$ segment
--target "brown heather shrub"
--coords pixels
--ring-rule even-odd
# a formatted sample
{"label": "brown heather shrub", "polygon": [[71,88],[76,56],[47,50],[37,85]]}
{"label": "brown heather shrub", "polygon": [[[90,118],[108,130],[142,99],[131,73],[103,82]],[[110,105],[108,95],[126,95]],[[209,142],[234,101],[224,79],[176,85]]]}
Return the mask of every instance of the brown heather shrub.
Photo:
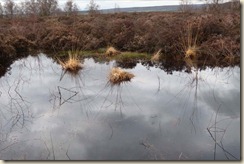
{"label": "brown heather shrub", "polygon": [[[17,18],[14,20],[0,19],[0,34],[4,34],[1,39],[0,44],[0,54],[8,55],[27,50],[32,48],[38,50],[51,51],[70,50],[74,49],[85,50],[92,50],[106,47],[112,45],[122,51],[142,52],[153,53],[161,49],[164,56],[164,60],[178,60],[179,56],[183,58],[182,54],[187,52],[187,49],[182,49],[182,36],[187,37],[186,33],[182,31],[187,23],[191,23],[193,36],[198,32],[197,43],[197,47],[201,50],[197,53],[201,54],[201,58],[217,56],[225,56],[229,51],[235,55],[240,55],[240,13],[238,12],[225,12],[217,14],[209,13],[184,13],[162,12],[124,13],[109,14],[89,15],[79,15],[75,17],[58,16],[44,17],[38,17],[34,18],[30,17]],[[190,48],[187,54],[194,54],[194,45],[189,45]],[[219,39],[222,39],[225,45],[225,49],[222,48]],[[200,21],[202,26],[198,26]]]}
{"label": "brown heather shrub", "polygon": [[28,52],[27,53],[32,49],[36,48],[35,42],[34,44],[32,41],[30,41],[24,37],[22,36],[16,36],[18,37],[13,37],[10,44],[12,44],[12,45],[15,49],[16,53],[24,53]]}
{"label": "brown heather shrub", "polygon": [[110,27],[108,27],[108,32],[110,32],[109,43],[116,46],[117,47],[122,50],[126,50],[125,46],[127,42],[129,42],[133,39],[134,33],[134,26],[132,20],[122,19],[116,19],[110,22]]}
{"label": "brown heather shrub", "polygon": [[228,56],[226,55],[231,55],[240,56],[240,44],[241,43],[237,42],[230,37],[224,37],[220,35],[219,36],[215,36],[210,39],[206,42],[202,44],[202,48],[200,48],[204,50],[204,55],[211,56],[212,56],[215,58],[222,58]]}
{"label": "brown heather shrub", "polygon": [[0,58],[4,58],[2,59],[7,58],[8,58],[16,54],[15,48],[11,45],[7,44],[2,41],[0,41]]}

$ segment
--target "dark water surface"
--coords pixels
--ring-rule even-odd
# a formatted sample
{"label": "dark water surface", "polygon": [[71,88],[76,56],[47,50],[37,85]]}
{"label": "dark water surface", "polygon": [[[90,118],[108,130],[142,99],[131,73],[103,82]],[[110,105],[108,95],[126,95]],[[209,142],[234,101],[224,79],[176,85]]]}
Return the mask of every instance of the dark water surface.
{"label": "dark water surface", "polygon": [[191,73],[175,71],[170,75],[158,68],[152,67],[147,68],[138,63],[135,68],[127,70],[135,75],[131,82],[125,83],[119,86],[113,86],[107,84],[109,71],[115,63],[95,63],[93,59],[85,59],[83,68],[76,77],[67,73],[63,75],[61,67],[52,60],[44,55],[37,57],[30,57],[14,62],[10,71],[0,78],[0,159],[5,160],[109,160],[230,160],[240,159],[240,67],[215,68],[199,71],[192,69]]}

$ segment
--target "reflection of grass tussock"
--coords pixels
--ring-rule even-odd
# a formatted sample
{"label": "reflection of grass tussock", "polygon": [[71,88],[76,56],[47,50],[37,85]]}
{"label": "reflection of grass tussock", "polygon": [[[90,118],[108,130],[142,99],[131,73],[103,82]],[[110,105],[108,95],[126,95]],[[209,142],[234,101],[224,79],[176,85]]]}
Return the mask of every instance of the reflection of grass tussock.
{"label": "reflection of grass tussock", "polygon": [[59,60],[59,63],[62,65],[63,69],[64,69],[71,72],[76,72],[82,68],[84,66],[82,66],[78,57],[78,53],[68,52],[69,56],[68,60],[63,62],[64,61]]}
{"label": "reflection of grass tussock", "polygon": [[114,85],[117,84],[121,84],[123,82],[130,81],[134,76],[133,74],[122,70],[123,69],[117,68],[112,68],[112,69],[109,75],[109,79],[110,83]]}
{"label": "reflection of grass tussock", "polygon": [[113,47],[110,47],[106,50],[105,55],[108,56],[114,56],[120,54],[120,52]]}

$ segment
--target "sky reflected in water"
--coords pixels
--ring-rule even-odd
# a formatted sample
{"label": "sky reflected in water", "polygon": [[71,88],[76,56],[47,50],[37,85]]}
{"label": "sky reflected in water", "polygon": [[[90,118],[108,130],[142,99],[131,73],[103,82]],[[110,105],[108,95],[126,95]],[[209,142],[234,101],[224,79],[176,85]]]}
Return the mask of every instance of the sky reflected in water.
{"label": "sky reflected in water", "polygon": [[109,70],[116,64],[113,62],[101,64],[95,63],[93,59],[85,59],[83,68],[76,77],[67,73],[61,78],[63,73],[61,67],[51,59],[42,54],[37,57],[30,57],[15,62],[9,72],[0,78],[0,133],[0,159],[5,160],[215,160],[240,160],[240,67],[235,67],[207,69],[202,72],[192,68],[192,73],[174,71],[171,75],[158,68],[152,67],[147,68],[139,64],[133,69],[126,69],[135,75],[131,82],[125,83],[119,86],[108,85],[108,78]]}

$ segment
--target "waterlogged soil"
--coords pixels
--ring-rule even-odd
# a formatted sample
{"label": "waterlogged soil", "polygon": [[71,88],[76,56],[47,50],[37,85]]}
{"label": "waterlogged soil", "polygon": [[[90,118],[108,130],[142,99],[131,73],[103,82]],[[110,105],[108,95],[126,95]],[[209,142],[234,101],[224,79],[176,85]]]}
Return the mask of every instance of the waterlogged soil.
{"label": "waterlogged soil", "polygon": [[0,159],[5,160],[215,160],[240,160],[240,67],[208,68],[202,70],[192,67],[190,71],[172,71],[170,75],[162,69],[151,66],[144,67],[140,62],[133,68],[124,70],[134,73],[135,77],[129,82],[113,86],[108,83],[108,74],[112,67],[116,66],[116,62],[97,63],[92,59],[85,59],[83,63],[84,67],[77,75],[64,73],[61,66],[41,53],[38,57],[28,57],[14,62],[8,72],[0,78]]}

